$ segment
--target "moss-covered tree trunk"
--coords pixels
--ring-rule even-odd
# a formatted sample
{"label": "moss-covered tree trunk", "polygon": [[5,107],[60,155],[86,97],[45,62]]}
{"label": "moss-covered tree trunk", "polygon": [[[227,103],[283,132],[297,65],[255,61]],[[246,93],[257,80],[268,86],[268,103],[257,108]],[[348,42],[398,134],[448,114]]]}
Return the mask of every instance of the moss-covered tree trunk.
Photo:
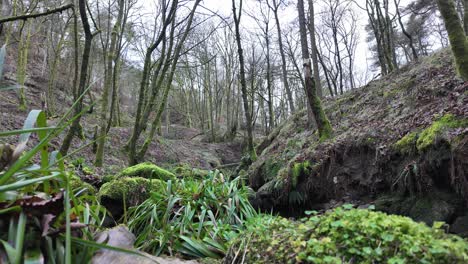
{"label": "moss-covered tree trunk", "polygon": [[323,140],[327,139],[331,137],[333,131],[330,123],[322,107],[320,98],[317,96],[315,84],[314,80],[312,76],[312,67],[309,52],[307,40],[306,22],[305,18],[304,5],[303,0],[298,0],[298,6],[300,34],[302,55],[303,59],[303,65],[305,85],[304,89],[307,95],[308,103],[313,113],[317,126],[319,134],[320,139]]}
{"label": "moss-covered tree trunk", "polygon": [[441,14],[444,20],[446,29],[448,33],[449,39],[451,46],[452,52],[454,56],[457,70],[458,74],[466,81],[468,81],[468,42],[461,22],[456,10],[455,4],[453,0],[437,0],[437,4],[439,8]]}

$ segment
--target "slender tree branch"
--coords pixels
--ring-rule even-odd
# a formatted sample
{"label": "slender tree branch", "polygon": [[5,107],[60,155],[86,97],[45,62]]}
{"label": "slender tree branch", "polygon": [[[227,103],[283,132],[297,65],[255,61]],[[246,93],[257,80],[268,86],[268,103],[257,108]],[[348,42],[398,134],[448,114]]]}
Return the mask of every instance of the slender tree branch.
{"label": "slender tree branch", "polygon": [[66,10],[74,7],[74,6],[71,2],[70,4],[64,5],[61,6],[55,9],[44,11],[46,12],[32,14],[28,14],[17,16],[13,16],[0,19],[0,24],[2,24],[8,22],[19,20],[26,20],[32,18],[36,18],[49,15],[51,14],[58,13],[62,12]]}

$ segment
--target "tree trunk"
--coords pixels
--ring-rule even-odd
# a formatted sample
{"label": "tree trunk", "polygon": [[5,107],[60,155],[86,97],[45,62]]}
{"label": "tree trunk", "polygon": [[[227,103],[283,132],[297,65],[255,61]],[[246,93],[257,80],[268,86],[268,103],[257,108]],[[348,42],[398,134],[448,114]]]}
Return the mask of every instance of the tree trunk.
{"label": "tree trunk", "polygon": [[464,23],[465,35],[468,36],[468,0],[464,0]]}
{"label": "tree trunk", "polygon": [[395,8],[396,6],[396,11],[398,18],[399,23],[403,33],[408,39],[409,41],[409,45],[412,51],[413,57],[413,59],[417,60],[418,58],[418,54],[416,50],[414,45],[412,35],[407,32],[403,23],[397,0],[394,0]]}
{"label": "tree trunk", "polygon": [[[315,31],[315,24],[314,5],[313,0],[308,0],[309,6],[309,27],[311,43],[312,51],[312,60],[314,75],[315,82],[317,94],[321,99],[323,96],[323,90],[320,78],[320,74],[319,70],[317,50]],[[330,95],[333,96],[333,94]]]}
{"label": "tree trunk", "polygon": [[456,65],[457,71],[462,78],[466,81],[468,81],[468,42],[462,25],[459,17],[456,10],[453,0],[436,0],[441,14],[444,20],[446,29],[447,30],[451,46],[452,52],[455,58]]}
{"label": "tree trunk", "polygon": [[295,112],[294,100],[293,98],[291,89],[288,81],[287,66],[286,58],[283,45],[282,38],[282,33],[279,19],[278,14],[278,9],[277,0],[273,0],[273,7],[269,7],[273,9],[276,24],[278,39],[278,43],[282,64],[282,77],[283,83],[286,93],[291,113]]}
{"label": "tree trunk", "polygon": [[315,83],[312,76],[312,67],[309,52],[307,40],[307,33],[306,29],[305,18],[304,5],[303,0],[298,0],[298,7],[300,34],[303,62],[304,74],[305,86],[304,88],[307,95],[308,102],[313,113],[317,126],[319,134],[320,140],[325,140],[331,138],[333,132],[330,123],[323,110],[320,99],[316,93],[315,87]]}
{"label": "tree trunk", "polygon": [[239,9],[239,14],[236,10],[235,0],[232,0],[232,4],[234,21],[235,27],[236,41],[238,49],[239,62],[240,74],[240,79],[242,95],[244,112],[246,120],[248,146],[248,150],[251,160],[254,161],[257,159],[257,156],[253,142],[252,115],[251,117],[248,98],[247,87],[245,73],[245,65],[243,52],[241,40],[239,27],[242,10],[242,4],[243,0],[240,0]]}
{"label": "tree trunk", "polygon": [[83,52],[82,57],[81,69],[78,89],[75,95],[75,101],[78,101],[75,107],[75,111],[74,111],[76,118],[72,123],[70,129],[65,137],[60,150],[61,154],[64,156],[67,154],[74,136],[82,134],[82,128],[80,124],[81,117],[83,108],[83,97],[81,96],[85,91],[88,73],[88,67],[91,49],[92,40],[93,36],[91,32],[86,11],[86,0],[79,0],[79,11],[82,22],[85,35],[85,40]]}
{"label": "tree trunk", "polygon": [[[117,69],[117,66],[115,62],[115,53],[117,46],[117,42],[121,26],[123,16],[124,6],[124,0],[119,0],[118,4],[119,8],[117,19],[112,29],[110,46],[108,50],[107,59],[107,71],[102,97],[101,99],[102,101],[100,119],[100,130],[98,140],[98,145],[95,160],[95,166],[100,167],[103,165],[103,161],[104,151],[107,133],[107,116],[109,104],[109,94],[111,90],[113,82],[114,73]],[[110,109],[111,112],[114,109]]]}

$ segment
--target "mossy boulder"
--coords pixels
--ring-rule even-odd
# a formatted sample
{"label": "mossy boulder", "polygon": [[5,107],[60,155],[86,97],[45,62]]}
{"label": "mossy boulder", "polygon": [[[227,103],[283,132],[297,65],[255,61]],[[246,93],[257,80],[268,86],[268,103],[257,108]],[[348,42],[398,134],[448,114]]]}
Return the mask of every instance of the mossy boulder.
{"label": "mossy boulder", "polygon": [[90,184],[85,182],[78,176],[73,174],[70,178],[70,188],[76,192],[84,193],[90,195],[95,195],[96,193],[97,192],[95,187]]}
{"label": "mossy boulder", "polygon": [[174,180],[177,178],[173,173],[154,164],[147,162],[145,162],[126,168],[120,172],[117,176],[117,178],[128,177],[140,177],[148,179],[158,179],[163,181]]}
{"label": "mossy boulder", "polygon": [[431,194],[419,195],[405,197],[397,194],[386,194],[379,197],[375,202],[376,209],[387,213],[403,215],[410,217],[414,220],[423,222],[430,225],[438,221],[449,222],[463,206],[462,200],[457,196],[453,194],[434,190]]}
{"label": "mossy boulder", "polygon": [[341,208],[337,208],[322,215],[316,215],[296,221],[284,218],[265,215],[247,221],[246,231],[234,240],[224,263],[391,263],[468,263],[468,242],[456,236],[446,234],[439,223],[432,228],[423,224],[415,222],[409,218],[395,215],[390,215],[365,209],[351,209],[352,206],[348,205]]}
{"label": "mossy boulder", "polygon": [[189,164],[180,164],[178,165],[172,169],[172,170],[176,176],[183,178],[191,178],[202,179],[209,175],[209,171],[207,170],[200,169],[196,168],[192,168]]}
{"label": "mossy boulder", "polygon": [[111,213],[114,219],[118,219],[124,212],[124,206],[129,207],[137,205],[149,198],[151,192],[158,189],[166,188],[166,183],[158,179],[148,179],[141,177],[123,177],[111,181],[102,185],[97,195],[101,202]]}

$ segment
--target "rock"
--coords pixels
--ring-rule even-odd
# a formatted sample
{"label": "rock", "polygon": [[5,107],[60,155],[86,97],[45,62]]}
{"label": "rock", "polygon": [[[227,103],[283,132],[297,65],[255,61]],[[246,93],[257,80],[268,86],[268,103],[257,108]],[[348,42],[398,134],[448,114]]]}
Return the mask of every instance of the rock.
{"label": "rock", "polygon": [[417,221],[421,221],[429,225],[436,221],[440,221],[447,222],[451,217],[454,214],[455,210],[454,206],[446,201],[435,198],[433,199],[429,197],[426,197],[419,199],[413,204],[412,208],[408,211],[408,216]]}
{"label": "rock", "polygon": [[468,215],[464,215],[466,216],[461,216],[455,219],[454,223],[450,226],[450,232],[453,233],[457,234],[463,237],[468,237]]}
{"label": "rock", "polygon": [[96,252],[91,261],[92,264],[102,264],[106,263],[119,264],[152,264],[156,263],[163,264],[196,264],[199,262],[193,261],[188,261],[174,258],[158,257],[152,256],[146,253],[134,249],[133,244],[135,240],[135,236],[130,232],[126,226],[120,225],[119,226],[103,231],[96,236],[96,242],[101,243],[107,242],[106,244],[109,246],[121,248],[134,251],[138,254],[125,253],[117,251],[102,249]]}
{"label": "rock", "polygon": [[434,191],[433,193],[424,195],[412,196],[404,197],[397,194],[394,195],[390,194],[380,196],[375,202],[376,210],[383,211],[390,214],[397,214],[410,217],[414,220],[423,222],[431,226],[436,221],[450,222],[458,209],[463,206],[460,198],[453,194],[440,191]]}

